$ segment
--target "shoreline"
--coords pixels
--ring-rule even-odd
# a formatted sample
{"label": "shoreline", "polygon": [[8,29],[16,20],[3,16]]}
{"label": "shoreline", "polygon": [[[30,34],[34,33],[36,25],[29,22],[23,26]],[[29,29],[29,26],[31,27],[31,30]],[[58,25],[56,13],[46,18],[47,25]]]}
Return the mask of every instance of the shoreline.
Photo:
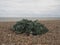
{"label": "shoreline", "polygon": [[49,20],[60,20],[60,17],[0,17],[0,22],[10,22],[14,21],[12,22],[18,21],[23,19],[34,20],[46,20],[44,21]]}

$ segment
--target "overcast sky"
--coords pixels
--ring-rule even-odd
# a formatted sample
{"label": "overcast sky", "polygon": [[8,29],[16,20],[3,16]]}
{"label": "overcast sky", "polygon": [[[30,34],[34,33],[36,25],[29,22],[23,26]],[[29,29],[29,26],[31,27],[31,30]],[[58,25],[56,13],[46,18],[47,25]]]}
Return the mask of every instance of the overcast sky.
{"label": "overcast sky", "polygon": [[60,17],[60,0],[0,0],[0,17]]}

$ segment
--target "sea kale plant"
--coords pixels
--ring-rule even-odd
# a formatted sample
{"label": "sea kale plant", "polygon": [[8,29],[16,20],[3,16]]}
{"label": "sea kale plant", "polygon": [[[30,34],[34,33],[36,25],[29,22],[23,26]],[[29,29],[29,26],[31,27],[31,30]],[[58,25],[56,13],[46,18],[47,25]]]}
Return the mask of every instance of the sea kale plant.
{"label": "sea kale plant", "polygon": [[14,31],[19,34],[26,33],[24,34],[30,35],[28,34],[36,35],[40,35],[45,33],[48,32],[48,29],[42,24],[36,20],[35,21],[25,19],[21,20],[15,23],[17,24],[13,25],[13,29],[12,27],[13,31]]}

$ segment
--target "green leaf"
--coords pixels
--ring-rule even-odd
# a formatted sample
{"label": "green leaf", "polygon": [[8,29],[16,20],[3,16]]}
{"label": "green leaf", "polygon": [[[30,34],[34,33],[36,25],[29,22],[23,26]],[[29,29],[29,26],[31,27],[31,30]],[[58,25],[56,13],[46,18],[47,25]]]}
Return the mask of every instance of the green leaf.
{"label": "green leaf", "polygon": [[[33,35],[40,35],[45,33],[48,32],[48,29],[42,24],[38,22],[38,20],[33,21],[31,20],[24,19],[22,20],[15,23],[17,24],[13,25],[13,30],[17,33],[21,33],[22,34],[23,33],[30,34],[30,33]],[[31,33],[31,32],[32,32],[33,33]]]}

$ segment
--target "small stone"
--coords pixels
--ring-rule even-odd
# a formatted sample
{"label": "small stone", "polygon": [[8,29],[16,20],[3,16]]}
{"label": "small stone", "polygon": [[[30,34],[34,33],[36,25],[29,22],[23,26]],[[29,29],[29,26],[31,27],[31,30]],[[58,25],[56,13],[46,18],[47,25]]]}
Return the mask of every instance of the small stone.
{"label": "small stone", "polygon": [[11,34],[8,34],[8,36],[11,36]]}
{"label": "small stone", "polygon": [[15,45],[15,43],[11,43],[11,45]]}
{"label": "small stone", "polygon": [[6,44],[1,44],[4,45]]}

